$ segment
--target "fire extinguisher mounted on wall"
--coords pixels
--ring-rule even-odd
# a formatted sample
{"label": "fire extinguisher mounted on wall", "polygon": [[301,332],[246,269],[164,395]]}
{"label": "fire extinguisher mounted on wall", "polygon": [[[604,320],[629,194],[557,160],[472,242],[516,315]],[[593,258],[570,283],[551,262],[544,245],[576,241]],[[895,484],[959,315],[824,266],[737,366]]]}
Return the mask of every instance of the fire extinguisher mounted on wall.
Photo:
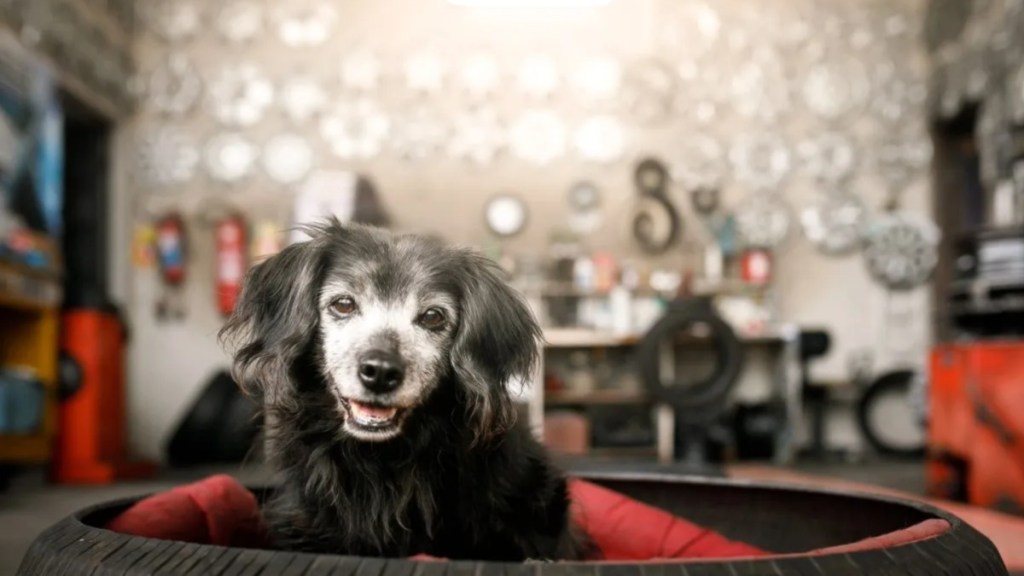
{"label": "fire extinguisher mounted on wall", "polygon": [[155,225],[154,246],[160,277],[163,284],[163,292],[157,304],[157,317],[163,320],[172,318],[180,320],[185,316],[184,295],[184,284],[187,266],[187,251],[185,221],[180,213],[173,212],[158,218]]}
{"label": "fire extinguisher mounted on wall", "polygon": [[249,265],[249,226],[242,210],[238,205],[220,198],[203,200],[196,208],[197,219],[203,230],[204,242],[212,239],[213,255],[213,295],[216,308],[221,315],[226,317],[233,311],[241,288],[243,279]]}
{"label": "fire extinguisher mounted on wall", "polygon": [[224,316],[229,316],[234,309],[236,301],[240,292],[243,278],[248,266],[247,250],[248,244],[248,234],[246,220],[239,212],[233,211],[215,220],[214,227],[216,254],[215,288],[217,309]]}

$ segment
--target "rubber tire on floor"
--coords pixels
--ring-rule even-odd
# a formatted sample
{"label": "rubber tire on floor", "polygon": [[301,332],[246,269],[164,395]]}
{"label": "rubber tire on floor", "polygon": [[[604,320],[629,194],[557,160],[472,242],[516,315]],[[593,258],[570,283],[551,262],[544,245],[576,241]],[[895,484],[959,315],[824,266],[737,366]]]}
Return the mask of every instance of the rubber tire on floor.
{"label": "rubber tire on floor", "polygon": [[[894,576],[934,574],[988,576],[1007,576],[1007,569],[991,541],[957,517],[923,503],[885,497],[715,479],[696,480],[679,476],[610,473],[582,475],[587,479],[721,532],[726,537],[741,540],[787,555],[764,558],[686,562],[651,562],[603,564],[568,562],[561,563],[415,562],[403,559],[382,559],[220,547],[129,536],[98,528],[138,499],[127,499],[88,508],[45,530],[32,544],[19,569],[18,576],[79,576],[114,573],[185,575],[225,574],[244,575],[267,574],[379,576],[582,576],[604,572],[635,576],[714,576],[799,574],[840,576],[862,574]],[[805,555],[799,552],[853,541],[906,527],[930,518],[942,518],[951,524],[947,531],[933,537],[898,546],[836,554]],[[256,489],[257,496],[264,501],[270,490]],[[751,517],[749,510],[755,506],[759,510]]]}
{"label": "rubber tire on floor", "polygon": [[[720,406],[734,385],[743,366],[744,353],[742,344],[731,327],[715,311],[710,301],[705,298],[688,298],[672,302],[662,318],[649,329],[637,346],[636,359],[641,380],[646,389],[653,397],[677,410],[698,418],[706,416],[709,422],[714,421],[720,413]],[[717,357],[713,373],[702,382],[685,386],[663,386],[660,380],[659,361],[661,342],[696,324],[705,324],[709,326]]]}
{"label": "rubber tire on floor", "polygon": [[858,426],[867,441],[875,451],[882,455],[903,458],[920,458],[925,456],[926,450],[926,445],[906,447],[890,444],[872,427],[870,416],[874,403],[889,393],[907,393],[914,377],[917,373],[912,370],[896,370],[883,374],[868,386],[858,400],[856,415]]}
{"label": "rubber tire on floor", "polygon": [[242,462],[250,453],[259,434],[258,414],[254,403],[242,394],[228,371],[223,370],[216,373],[203,388],[173,432],[166,449],[168,461],[173,467],[181,467]]}

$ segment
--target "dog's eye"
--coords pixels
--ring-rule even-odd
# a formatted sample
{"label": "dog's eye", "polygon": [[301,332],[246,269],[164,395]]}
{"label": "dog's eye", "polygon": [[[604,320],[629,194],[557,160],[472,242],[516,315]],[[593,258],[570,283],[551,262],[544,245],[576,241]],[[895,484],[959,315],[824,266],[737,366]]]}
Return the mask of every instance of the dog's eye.
{"label": "dog's eye", "polygon": [[430,308],[421,314],[419,321],[422,326],[431,330],[436,330],[442,328],[445,324],[446,319],[444,313],[440,310],[436,308]]}
{"label": "dog's eye", "polygon": [[351,297],[343,297],[334,301],[331,305],[332,310],[340,315],[349,315],[356,311],[356,303]]}

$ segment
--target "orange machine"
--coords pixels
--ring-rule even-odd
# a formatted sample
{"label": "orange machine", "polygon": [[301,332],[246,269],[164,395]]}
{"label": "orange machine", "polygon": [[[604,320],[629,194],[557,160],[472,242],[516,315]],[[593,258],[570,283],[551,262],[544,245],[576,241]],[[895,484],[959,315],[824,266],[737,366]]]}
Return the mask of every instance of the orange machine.
{"label": "orange machine", "polygon": [[61,318],[61,348],[79,367],[81,381],[77,389],[61,403],[56,447],[51,472],[52,480],[60,483],[103,484],[119,479],[147,476],[156,469],[151,464],[126,461],[124,367],[123,363],[124,335],[122,324],[116,313],[104,310],[83,308],[64,311]]}
{"label": "orange machine", "polygon": [[941,345],[933,350],[931,360],[931,392],[928,440],[929,447],[928,490],[935,497],[967,500],[971,504],[1024,514],[1024,341],[986,341]]}

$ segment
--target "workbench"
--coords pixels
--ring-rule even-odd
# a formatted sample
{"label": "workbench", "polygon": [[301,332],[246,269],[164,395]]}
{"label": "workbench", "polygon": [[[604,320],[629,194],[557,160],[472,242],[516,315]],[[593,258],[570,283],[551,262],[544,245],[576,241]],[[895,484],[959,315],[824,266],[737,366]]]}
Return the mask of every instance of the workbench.
{"label": "workbench", "polygon": [[[651,449],[659,462],[667,463],[675,459],[674,425],[673,413],[670,408],[657,402],[642,391],[622,391],[610,388],[582,392],[568,391],[546,392],[544,384],[545,362],[552,351],[560,349],[632,348],[639,342],[641,334],[616,334],[585,329],[548,328],[544,330],[541,360],[532,380],[523,391],[522,400],[527,404],[530,424],[537,436],[543,438],[544,416],[546,409],[554,407],[616,406],[639,405],[651,407],[656,430],[656,445]],[[799,356],[799,331],[794,325],[781,325],[769,332],[753,335],[737,334],[748,351],[766,353],[771,359],[769,364],[770,396],[785,407],[784,424],[775,436],[775,461],[780,464],[791,463],[795,458],[802,419]],[[734,396],[742,390],[747,375],[758,368],[747,362],[741,374]],[[673,354],[673,348],[667,346],[662,354]],[[662,366],[673,365],[670,356]]]}

